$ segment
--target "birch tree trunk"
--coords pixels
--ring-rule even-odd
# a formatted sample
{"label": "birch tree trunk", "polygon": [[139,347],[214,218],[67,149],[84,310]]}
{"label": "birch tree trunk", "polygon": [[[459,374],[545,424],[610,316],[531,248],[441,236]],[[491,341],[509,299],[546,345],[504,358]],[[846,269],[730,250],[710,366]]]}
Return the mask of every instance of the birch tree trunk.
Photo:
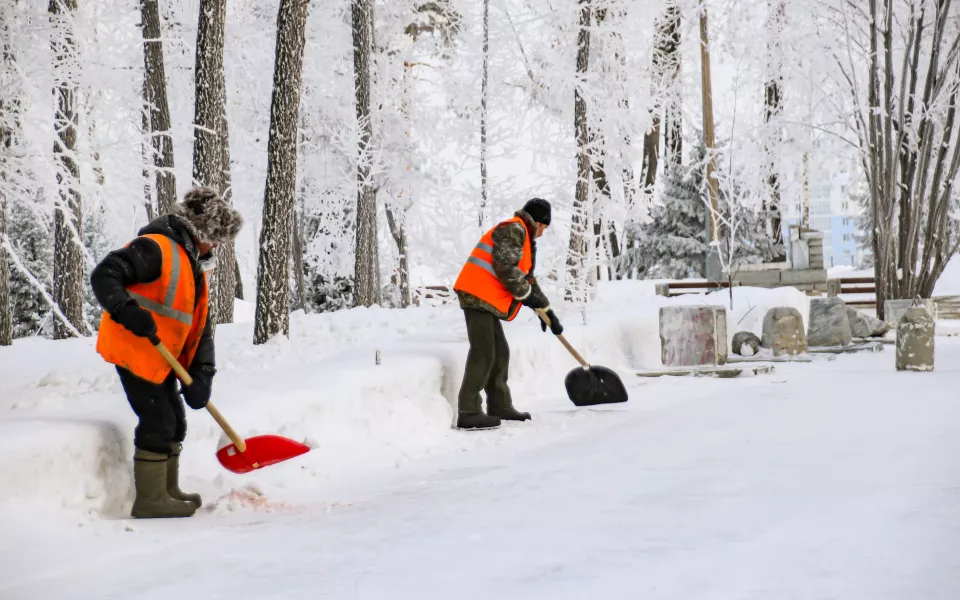
{"label": "birch tree trunk", "polygon": [[[201,0],[198,25],[195,78],[194,154],[193,179],[196,184],[215,188],[225,200],[230,201],[229,149],[226,119],[226,93],[223,64],[226,10],[226,0]],[[233,322],[233,309],[236,286],[234,242],[230,241],[217,249],[218,268],[214,271],[210,283],[210,311],[214,324]]]}
{"label": "birch tree trunk", "polygon": [[585,84],[585,74],[589,71],[590,31],[593,9],[591,0],[579,0],[580,11],[578,33],[578,43],[576,69],[577,77],[574,98],[574,124],[578,151],[577,162],[577,175],[567,261],[568,276],[565,297],[568,301],[585,301],[585,261],[587,253],[587,236],[591,165],[588,146],[589,140],[588,118],[586,103],[581,87]]}
{"label": "birch tree trunk", "polygon": [[76,48],[73,39],[72,13],[77,10],[77,0],[50,0],[48,10],[55,34],[52,44],[59,67],[58,82],[53,91],[57,103],[54,123],[56,134],[53,151],[59,162],[56,175],[60,198],[55,210],[54,298],[63,316],[54,315],[54,339],[65,339],[87,331],[83,315],[83,262],[81,228],[81,196],[77,188],[79,181],[79,168],[75,159],[78,119],[76,108],[76,87],[70,80],[77,75],[71,69],[77,69]]}
{"label": "birch tree trunk", "polygon": [[151,140],[155,180],[156,202],[161,214],[170,212],[176,200],[176,183],[174,170],[174,155],[170,116],[167,96],[162,37],[158,0],[140,0],[141,24],[144,47],[145,84],[144,97],[148,112],[147,121]]}
{"label": "birch tree trunk", "polygon": [[357,170],[358,178],[355,260],[355,305],[360,306],[371,306],[380,302],[380,291],[376,215],[376,192],[372,179],[373,156],[372,151],[371,84],[371,70],[372,16],[370,0],[352,0],[352,6],[356,107],[357,124],[360,133]]}
{"label": "birch tree trunk", "polygon": [[271,108],[271,123],[268,144],[268,161],[258,269],[257,299],[254,344],[262,344],[278,334],[289,335],[289,276],[294,205],[296,198],[298,119],[302,85],[302,71],[309,0],[281,0],[278,17],[275,67]]}
{"label": "birch tree trunk", "polygon": [[768,64],[764,95],[764,120],[767,130],[764,139],[766,143],[765,153],[768,163],[767,185],[769,197],[764,203],[772,242],[778,249],[772,262],[786,262],[786,254],[783,244],[779,174],[779,154],[783,136],[781,120],[783,109],[783,57],[782,38],[785,22],[785,0],[770,0],[767,31],[770,37],[767,50]]}

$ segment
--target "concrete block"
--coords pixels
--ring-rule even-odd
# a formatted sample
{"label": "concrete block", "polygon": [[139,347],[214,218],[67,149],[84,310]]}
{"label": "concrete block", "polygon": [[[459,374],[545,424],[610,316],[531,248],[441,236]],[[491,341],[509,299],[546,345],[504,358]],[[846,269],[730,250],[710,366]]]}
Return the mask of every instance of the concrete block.
{"label": "concrete block", "polygon": [[806,269],[804,270],[791,270],[783,271],[781,277],[781,285],[788,286],[806,284],[825,284],[827,280],[827,271],[823,269]]}
{"label": "concrete block", "polygon": [[761,343],[762,347],[772,349],[774,356],[803,354],[807,351],[807,343],[802,316],[799,311],[791,307],[777,307],[769,310],[764,318]]}
{"label": "concrete block", "polygon": [[661,356],[664,366],[724,365],[727,358],[726,313],[724,308],[719,306],[677,306],[677,307],[660,307],[660,324]]}
{"label": "concrete block", "polygon": [[[884,321],[892,328],[896,328],[901,318],[908,309],[914,305],[915,299],[887,299],[884,305]],[[932,318],[936,321],[937,315],[936,304],[933,299],[920,299],[918,302],[919,306],[923,307]]]}
{"label": "concrete block", "polygon": [[839,279],[827,279],[827,297],[835,297],[839,296],[841,287],[841,283]]}
{"label": "concrete block", "polygon": [[655,291],[656,295],[660,296],[669,297],[669,283],[659,283],[655,285]]}
{"label": "concrete block", "polygon": [[850,344],[852,340],[852,333],[845,303],[841,298],[816,298],[811,300],[809,321],[807,335],[807,342],[809,346],[845,346]]}
{"label": "concrete block", "polygon": [[898,324],[897,331],[896,356],[896,370],[901,371],[932,371],[934,367],[934,355],[935,321],[925,308],[918,307],[911,307],[904,312]]}

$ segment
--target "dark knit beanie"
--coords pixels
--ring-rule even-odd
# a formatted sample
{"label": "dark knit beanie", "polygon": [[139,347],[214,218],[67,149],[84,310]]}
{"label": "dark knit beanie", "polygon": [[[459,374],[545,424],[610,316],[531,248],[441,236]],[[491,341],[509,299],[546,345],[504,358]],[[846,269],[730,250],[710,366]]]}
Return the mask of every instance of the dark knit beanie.
{"label": "dark knit beanie", "polygon": [[530,215],[535,222],[549,226],[551,222],[551,206],[549,202],[543,199],[535,198],[530,200],[524,205],[523,210]]}
{"label": "dark knit beanie", "polygon": [[208,187],[202,187],[189,190],[184,197],[183,201],[174,205],[171,213],[182,221],[195,239],[202,243],[225,243],[236,238],[243,224],[242,216],[213,189]]}

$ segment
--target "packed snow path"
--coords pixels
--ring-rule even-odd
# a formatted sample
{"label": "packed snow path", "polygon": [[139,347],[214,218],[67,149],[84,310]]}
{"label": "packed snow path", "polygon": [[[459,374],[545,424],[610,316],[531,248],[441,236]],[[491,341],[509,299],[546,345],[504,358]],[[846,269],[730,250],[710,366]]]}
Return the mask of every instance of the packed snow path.
{"label": "packed snow path", "polygon": [[541,412],[534,423],[463,435],[489,437],[493,444],[425,460],[317,492],[316,499],[266,512],[200,513],[193,519],[174,521],[101,520],[69,527],[58,518],[1,525],[12,534],[0,547],[0,599],[19,600],[44,597],[105,599],[234,598],[467,598],[873,599],[956,599],[960,581],[960,342],[938,337],[937,371],[930,374],[895,373],[892,348],[878,354],[839,357],[835,362],[779,365],[774,376],[734,380],[665,379],[633,384],[631,403],[599,409]]}

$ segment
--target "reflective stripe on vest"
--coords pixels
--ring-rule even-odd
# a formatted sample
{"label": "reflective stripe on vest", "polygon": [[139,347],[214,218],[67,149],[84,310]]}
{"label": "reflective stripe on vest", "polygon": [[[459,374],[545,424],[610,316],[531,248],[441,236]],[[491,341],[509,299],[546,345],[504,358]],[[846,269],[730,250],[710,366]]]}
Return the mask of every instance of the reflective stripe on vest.
{"label": "reflective stripe on vest", "polygon": [[165,238],[170,246],[172,261],[171,279],[163,295],[164,299],[162,304],[137,292],[129,291],[130,296],[134,298],[141,306],[161,316],[171,318],[190,326],[193,321],[193,314],[174,309],[181,271],[181,262],[180,253],[174,241],[169,238]]}

